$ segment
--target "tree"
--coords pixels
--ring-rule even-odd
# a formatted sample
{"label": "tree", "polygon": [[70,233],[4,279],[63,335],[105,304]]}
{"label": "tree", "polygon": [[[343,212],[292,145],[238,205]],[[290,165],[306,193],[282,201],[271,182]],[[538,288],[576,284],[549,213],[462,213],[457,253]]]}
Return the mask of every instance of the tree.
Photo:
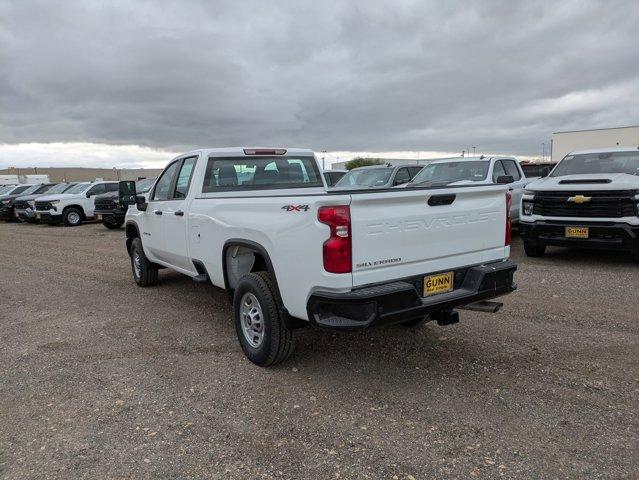
{"label": "tree", "polygon": [[376,158],[370,158],[356,157],[346,163],[344,167],[348,170],[351,170],[355,168],[365,166],[380,165],[384,163],[382,159]]}

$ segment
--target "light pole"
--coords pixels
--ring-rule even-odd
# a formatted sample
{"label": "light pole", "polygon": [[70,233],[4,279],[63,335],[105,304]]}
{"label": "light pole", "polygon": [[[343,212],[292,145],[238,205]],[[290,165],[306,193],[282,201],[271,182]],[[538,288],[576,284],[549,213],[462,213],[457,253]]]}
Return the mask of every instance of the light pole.
{"label": "light pole", "polygon": [[324,149],[322,152],[323,156],[322,157],[322,170],[325,170],[325,156],[326,152]]}
{"label": "light pole", "polygon": [[473,148],[473,158],[475,156],[476,146],[471,147]]}

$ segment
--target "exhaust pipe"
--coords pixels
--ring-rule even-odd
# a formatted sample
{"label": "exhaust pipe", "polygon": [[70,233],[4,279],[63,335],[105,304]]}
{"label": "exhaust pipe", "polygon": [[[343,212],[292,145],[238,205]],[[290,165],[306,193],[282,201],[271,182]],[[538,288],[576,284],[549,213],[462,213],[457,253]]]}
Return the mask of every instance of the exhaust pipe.
{"label": "exhaust pipe", "polygon": [[466,310],[475,311],[487,313],[496,313],[503,307],[503,303],[498,302],[482,301],[483,302],[478,302],[459,307],[456,308]]}

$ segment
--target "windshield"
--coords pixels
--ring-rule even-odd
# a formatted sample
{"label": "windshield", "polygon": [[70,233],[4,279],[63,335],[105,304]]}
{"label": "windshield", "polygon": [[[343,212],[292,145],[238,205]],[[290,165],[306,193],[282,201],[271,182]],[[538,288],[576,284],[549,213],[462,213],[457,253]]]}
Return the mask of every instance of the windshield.
{"label": "windshield", "polygon": [[458,162],[452,162],[432,163],[423,168],[413,179],[411,183],[413,185],[428,183],[436,183],[444,185],[460,181],[482,181],[486,179],[489,167],[489,161],[460,161]]}
{"label": "windshield", "polygon": [[136,193],[145,193],[149,191],[156,179],[152,178],[150,179],[143,179],[136,182]]}
{"label": "windshield", "polygon": [[79,183],[64,192],[66,194],[73,194],[82,193],[92,184],[86,183]]}
{"label": "windshield", "polygon": [[639,175],[639,151],[635,152],[614,152],[570,155],[566,156],[555,168],[551,174],[552,177],[580,174],[623,173],[634,175]]}
{"label": "windshield", "polygon": [[54,186],[47,191],[48,194],[57,194],[65,192],[66,190],[75,185],[75,183],[69,184],[65,183],[61,183]]}
{"label": "windshield", "polygon": [[372,187],[377,186],[382,186],[388,183],[392,174],[393,170],[392,168],[371,168],[369,169],[353,170],[344,175],[335,185],[335,187],[364,186]]}
{"label": "windshield", "polygon": [[17,186],[14,185],[7,185],[0,187],[0,195],[7,194]]}

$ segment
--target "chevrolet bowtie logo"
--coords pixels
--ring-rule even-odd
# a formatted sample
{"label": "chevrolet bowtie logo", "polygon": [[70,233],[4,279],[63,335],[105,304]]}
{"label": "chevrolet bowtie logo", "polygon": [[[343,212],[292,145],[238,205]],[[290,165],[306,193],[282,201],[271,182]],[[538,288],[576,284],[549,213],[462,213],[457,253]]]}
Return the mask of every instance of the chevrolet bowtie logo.
{"label": "chevrolet bowtie logo", "polygon": [[592,197],[588,197],[581,195],[576,195],[568,198],[568,202],[579,204],[586,203],[591,201]]}

